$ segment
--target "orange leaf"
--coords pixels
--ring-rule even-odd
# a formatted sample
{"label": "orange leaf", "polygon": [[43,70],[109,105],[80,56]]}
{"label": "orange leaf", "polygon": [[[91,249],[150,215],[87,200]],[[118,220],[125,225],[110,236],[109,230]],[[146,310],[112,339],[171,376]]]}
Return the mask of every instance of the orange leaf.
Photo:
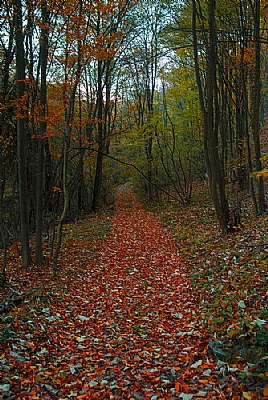
{"label": "orange leaf", "polygon": [[181,384],[181,390],[187,394],[190,393],[190,387],[186,384],[183,382]]}
{"label": "orange leaf", "polygon": [[61,192],[63,191],[58,187],[54,186],[53,189],[54,192],[58,192],[56,191]]}

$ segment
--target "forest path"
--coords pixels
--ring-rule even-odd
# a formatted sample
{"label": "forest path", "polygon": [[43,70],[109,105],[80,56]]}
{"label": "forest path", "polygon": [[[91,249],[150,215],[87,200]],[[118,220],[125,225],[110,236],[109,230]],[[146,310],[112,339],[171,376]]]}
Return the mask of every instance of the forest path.
{"label": "forest path", "polygon": [[[200,311],[200,303],[188,280],[188,267],[181,262],[179,251],[164,228],[159,218],[152,212],[147,211],[137,200],[131,189],[126,186],[118,193],[113,221],[113,229],[108,239],[96,256],[99,262],[92,267],[88,274],[88,281],[81,282],[80,290],[84,303],[79,303],[79,313],[84,315],[90,320],[82,322],[81,333],[83,340],[80,346],[83,354],[83,348],[87,355],[87,368],[90,364],[90,379],[89,388],[85,387],[85,398],[152,399],[186,398],[201,397],[207,398],[211,387],[208,378],[208,370],[214,366],[208,363],[204,356],[207,348]],[[202,367],[197,374],[197,369],[202,363]],[[73,349],[74,354],[78,351]]]}
{"label": "forest path", "polygon": [[[178,249],[156,215],[142,207],[131,191],[124,189],[118,194],[111,233],[106,241],[102,243],[95,256],[95,262],[86,260],[86,252],[78,254],[80,267],[68,282],[68,290],[58,294],[50,303],[41,305],[38,310],[28,311],[28,320],[17,322],[25,332],[25,340],[15,339],[9,352],[2,359],[4,379],[0,389],[8,398],[25,399],[138,399],[175,399],[224,398],[215,385],[218,377],[212,372],[215,365],[207,359],[207,339],[202,320],[200,299],[188,282],[188,267],[181,262]],[[66,263],[71,261],[66,253]]]}

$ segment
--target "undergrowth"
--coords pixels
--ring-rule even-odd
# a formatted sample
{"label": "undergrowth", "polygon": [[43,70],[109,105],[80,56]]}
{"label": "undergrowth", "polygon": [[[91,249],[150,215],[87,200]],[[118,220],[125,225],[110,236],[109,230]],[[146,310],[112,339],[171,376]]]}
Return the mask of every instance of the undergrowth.
{"label": "undergrowth", "polygon": [[[16,335],[14,326],[17,316],[23,313],[24,309],[16,307],[16,298],[23,300],[27,305],[28,310],[30,310],[49,305],[56,297],[64,294],[68,289],[70,283],[79,274],[83,273],[83,261],[86,262],[91,259],[94,263],[95,252],[106,239],[111,229],[112,224],[111,217],[111,209],[110,211],[91,215],[86,220],[65,224],[63,231],[63,241],[58,263],[58,269],[54,279],[52,269],[49,265],[39,266],[33,265],[26,269],[20,267],[20,261],[18,252],[17,243],[15,243],[9,248],[9,252],[6,284],[2,289],[0,293],[0,308],[5,309],[0,317],[0,349],[14,339]],[[45,249],[45,252],[49,253],[49,249]],[[79,252],[77,255],[77,247],[79,247]],[[24,316],[27,320],[29,315]]]}
{"label": "undergrowth", "polygon": [[175,242],[178,246],[182,259],[191,266],[191,280],[193,288],[202,296],[202,318],[207,330],[215,341],[221,343],[224,362],[233,363],[242,358],[252,366],[252,371],[245,375],[242,380],[250,380],[250,385],[259,384],[259,380],[267,382],[268,362],[268,290],[268,273],[267,269],[268,257],[267,225],[268,219],[267,215],[257,216],[252,213],[244,213],[240,230],[233,234],[221,236],[213,207],[206,193],[200,192],[189,206],[183,207],[173,202],[163,203],[155,207],[168,231],[172,234]]}

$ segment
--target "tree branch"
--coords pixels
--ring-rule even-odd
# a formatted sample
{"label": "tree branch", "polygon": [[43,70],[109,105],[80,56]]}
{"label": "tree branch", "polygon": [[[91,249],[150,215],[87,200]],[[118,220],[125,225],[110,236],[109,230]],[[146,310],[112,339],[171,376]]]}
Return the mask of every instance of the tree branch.
{"label": "tree branch", "polygon": [[[129,166],[136,170],[140,174],[153,186],[164,193],[169,197],[177,201],[181,202],[181,200],[168,192],[154,183],[137,167],[133,164],[128,162],[123,161],[115,157],[109,155],[96,149],[89,148],[87,149],[91,152],[96,152],[102,155],[119,163],[125,165]],[[74,149],[85,149],[83,148],[77,148],[77,147]]]}

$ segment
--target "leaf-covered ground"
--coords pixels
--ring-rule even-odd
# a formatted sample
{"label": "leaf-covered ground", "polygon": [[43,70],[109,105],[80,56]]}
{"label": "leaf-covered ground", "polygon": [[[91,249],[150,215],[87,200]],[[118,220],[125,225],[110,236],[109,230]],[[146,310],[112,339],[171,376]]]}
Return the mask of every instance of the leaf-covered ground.
{"label": "leaf-covered ground", "polygon": [[[230,272],[207,267],[205,257],[196,263],[191,261],[196,253],[195,248],[191,249],[191,240],[186,231],[187,224],[182,220],[182,231],[176,226],[181,235],[185,228],[184,247],[176,245],[179,240],[166,230],[158,216],[142,207],[131,191],[123,190],[118,196],[114,215],[98,218],[98,239],[93,239],[92,233],[97,227],[89,221],[67,227],[57,279],[52,280],[49,268],[44,267],[43,271],[37,268],[26,273],[18,268],[18,259],[10,253],[8,286],[2,294],[2,300],[9,298],[8,306],[3,313],[1,324],[2,339],[0,361],[1,374],[0,385],[0,396],[4,399],[155,399],[264,399],[266,394],[263,370],[260,383],[249,389],[240,376],[253,370],[253,365],[240,356],[228,361],[217,358],[217,342],[220,330],[228,323],[218,320],[219,308],[233,307],[234,315],[248,315],[248,297],[244,292],[232,301],[228,295],[227,286],[236,280],[250,279],[238,265],[237,274],[230,279]],[[213,289],[210,284],[210,277],[218,275],[227,279]],[[265,287],[259,273],[255,287],[263,293]],[[204,243],[196,243],[200,251],[209,239],[204,237]],[[264,300],[255,298],[259,308],[264,307]],[[234,264],[233,253],[229,257]],[[192,250],[191,257],[185,254]],[[197,230],[198,222],[192,227]],[[223,295],[213,295],[221,291]]]}

